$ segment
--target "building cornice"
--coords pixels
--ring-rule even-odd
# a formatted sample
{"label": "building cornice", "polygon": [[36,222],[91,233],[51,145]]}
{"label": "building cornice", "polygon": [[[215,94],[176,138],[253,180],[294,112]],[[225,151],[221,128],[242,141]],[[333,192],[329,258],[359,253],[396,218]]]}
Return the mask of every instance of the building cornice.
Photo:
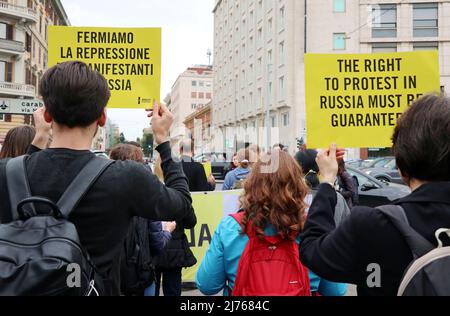
{"label": "building cornice", "polygon": [[218,0],[213,10],[213,12],[214,14],[222,2],[222,0]]}
{"label": "building cornice", "polygon": [[54,5],[58,11],[60,17],[63,21],[63,24],[67,26],[71,26],[70,21],[64,8],[60,0],[54,0],[52,1]]}

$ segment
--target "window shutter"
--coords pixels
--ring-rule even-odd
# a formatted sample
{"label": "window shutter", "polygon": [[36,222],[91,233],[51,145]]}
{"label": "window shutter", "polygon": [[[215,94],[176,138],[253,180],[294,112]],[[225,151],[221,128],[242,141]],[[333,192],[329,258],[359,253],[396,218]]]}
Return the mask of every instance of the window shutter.
{"label": "window shutter", "polygon": [[12,122],[12,115],[10,114],[5,114],[5,122],[10,122],[8,123]]}
{"label": "window shutter", "polygon": [[5,64],[6,68],[5,71],[6,69],[5,80],[7,82],[12,82],[12,80],[13,64],[9,62],[6,62]]}
{"label": "window shutter", "polygon": [[8,24],[7,25],[7,30],[6,39],[9,40],[13,40],[13,26]]}

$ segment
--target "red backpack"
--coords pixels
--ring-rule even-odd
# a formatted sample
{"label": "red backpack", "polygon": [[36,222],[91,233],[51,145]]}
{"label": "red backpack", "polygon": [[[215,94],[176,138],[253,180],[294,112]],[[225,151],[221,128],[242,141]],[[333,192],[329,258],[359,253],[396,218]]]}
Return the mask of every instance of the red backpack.
{"label": "red backpack", "polygon": [[[246,227],[246,233],[249,237],[249,241],[240,259],[232,296],[299,296],[311,296],[310,283],[308,271],[300,261],[298,244],[293,240],[289,240],[283,239],[279,236],[270,237],[266,236],[261,240],[256,234],[255,228],[252,224],[248,223]],[[241,212],[231,216],[241,225],[245,213]]]}

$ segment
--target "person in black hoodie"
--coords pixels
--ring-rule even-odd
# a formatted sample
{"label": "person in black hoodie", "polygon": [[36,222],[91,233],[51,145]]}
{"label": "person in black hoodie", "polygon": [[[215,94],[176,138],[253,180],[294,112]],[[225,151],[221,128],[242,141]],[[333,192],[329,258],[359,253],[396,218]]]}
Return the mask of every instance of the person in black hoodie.
{"label": "person in black hoodie", "polygon": [[[336,202],[336,192],[332,186],[336,178],[340,153],[336,149],[336,145],[332,145],[330,149],[319,153],[317,160],[323,179],[311,208],[302,236],[301,251],[301,259],[304,264],[320,276],[334,282],[344,282],[358,285],[358,295],[393,296],[397,294],[404,272],[414,258],[404,238],[387,216],[377,209],[365,207],[354,207],[350,216],[337,228],[333,219]],[[434,95],[428,95],[416,101],[398,121],[393,138],[394,150],[398,166],[405,182],[413,190],[412,194],[394,203],[403,207],[410,225],[414,229],[433,245],[438,246],[435,234],[438,229],[450,227],[450,99]],[[380,269],[378,283],[370,282],[374,265]],[[442,238],[444,243],[449,244],[449,238]]]}
{"label": "person in black hoodie", "polygon": [[202,164],[194,161],[193,157],[192,146],[192,141],[188,139],[181,141],[180,147],[180,151],[182,167],[184,172],[188,179],[189,184],[190,192],[201,192],[214,191],[216,185],[215,180],[213,175],[206,175],[205,170]]}
{"label": "person in black hoodie", "polygon": [[[154,262],[156,269],[156,283],[155,296],[160,296],[161,285],[163,290],[164,296],[169,296],[176,297],[181,296],[182,288],[182,269],[193,266],[198,262],[190,249],[187,238],[185,233],[185,229],[191,229],[195,227],[197,223],[197,219],[194,211],[192,211],[190,216],[185,217],[182,221],[178,221],[173,223],[166,223],[171,225],[175,225],[175,229],[171,235],[171,239],[164,250],[160,254],[155,257]],[[164,181],[163,175],[159,158],[155,165],[155,174],[159,177],[160,181]]]}

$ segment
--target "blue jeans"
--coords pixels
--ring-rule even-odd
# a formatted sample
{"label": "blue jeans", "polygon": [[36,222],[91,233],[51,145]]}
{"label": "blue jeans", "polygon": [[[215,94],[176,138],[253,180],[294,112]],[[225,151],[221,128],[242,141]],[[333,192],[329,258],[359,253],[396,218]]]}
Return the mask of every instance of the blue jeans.
{"label": "blue jeans", "polygon": [[155,296],[156,290],[156,285],[155,281],[152,285],[147,288],[144,292],[144,296],[148,297],[152,297]]}

